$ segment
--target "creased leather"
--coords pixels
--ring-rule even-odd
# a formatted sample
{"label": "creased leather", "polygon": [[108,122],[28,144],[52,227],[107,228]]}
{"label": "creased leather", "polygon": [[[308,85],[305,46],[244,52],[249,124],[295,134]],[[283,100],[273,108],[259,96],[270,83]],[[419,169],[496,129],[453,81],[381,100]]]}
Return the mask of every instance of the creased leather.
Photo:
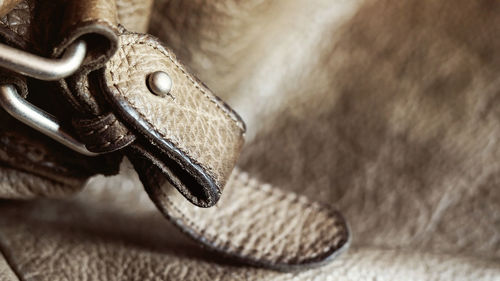
{"label": "creased leather", "polygon": [[[138,145],[147,150],[159,147],[163,156],[144,151],[149,157],[152,164],[170,170],[165,173],[192,202],[205,207],[213,205],[220,196],[221,190],[235,163],[243,142],[242,135],[244,124],[234,112],[215,96],[200,82],[187,72],[175,58],[173,54],[151,38],[144,37],[135,44],[125,44],[128,59],[149,58],[142,53],[149,51],[142,47],[149,46],[162,56],[172,64],[168,65],[176,76],[173,92],[180,96],[170,106],[171,110],[179,110],[171,113],[178,119],[167,118],[167,126],[153,122],[152,126],[161,129],[151,130],[147,129],[138,130],[137,124],[145,124],[161,116],[151,110],[149,102],[160,104],[154,98],[148,102],[147,98],[153,97],[145,85],[145,79],[150,70],[160,69],[162,65],[155,61],[149,60],[148,67],[136,72],[132,66],[123,64],[124,68],[114,72],[119,75],[132,74],[136,75],[134,82],[141,87],[132,89],[133,84],[120,86],[125,93],[146,98],[142,104],[135,100],[135,108],[141,115],[133,116],[119,113],[120,119],[115,118],[100,94],[108,87],[115,89],[115,85],[100,85],[98,74],[90,72],[99,67],[113,54],[118,43],[117,37],[116,16],[105,14],[109,10],[113,10],[114,6],[112,2],[95,2],[66,1],[63,6],[56,3],[37,3],[36,7],[28,9],[29,15],[33,15],[38,23],[45,23],[49,26],[42,32],[35,32],[37,36],[35,43],[48,42],[57,46],[54,52],[55,57],[60,55],[63,49],[79,38],[83,38],[88,44],[89,52],[81,69],[71,77],[60,81],[61,92],[68,103],[65,108],[64,104],[53,112],[53,106],[49,106],[50,111],[64,120],[68,114],[72,117],[71,123],[80,137],[86,144],[88,149],[95,152],[111,152],[119,150],[133,142],[135,137],[130,130],[135,130],[143,138]],[[46,34],[49,29],[63,25],[62,32],[54,34]],[[61,21],[49,22],[50,19],[64,14]],[[111,102],[111,107],[117,108],[113,98],[108,98]],[[97,41],[103,43],[103,47],[94,46]],[[121,58],[123,51],[114,58]],[[190,126],[185,126],[184,122],[191,122]],[[167,166],[163,158],[169,158]],[[113,120],[108,125],[105,120]],[[42,28],[36,25],[35,30]],[[176,167],[168,167],[172,163]],[[165,142],[169,148],[164,147]]]}
{"label": "creased leather", "polygon": [[[76,73],[69,77],[60,81],[63,94],[73,107],[80,112],[84,113],[99,114],[99,106],[95,96],[91,94],[92,86],[89,82],[89,74],[93,71],[102,67],[116,51],[118,47],[117,30],[117,19],[116,4],[114,0],[110,1],[106,0],[73,0],[60,3],[48,3],[40,4],[38,10],[40,15],[37,19],[37,23],[45,23],[44,31],[53,30],[60,30],[60,33],[47,34],[45,40],[48,40],[43,45],[53,46],[49,53],[54,57],[59,57],[72,44],[78,40],[84,40],[87,45],[87,53],[82,65]],[[62,21],[53,21],[52,17],[62,17]]]}
{"label": "creased leather", "polygon": [[[84,71],[88,72],[87,68],[94,70],[98,68],[112,56],[117,48],[116,41],[117,13],[116,4],[114,0],[71,0],[65,2],[63,13],[63,20],[60,24],[61,30],[58,35],[59,40],[55,38],[53,40],[58,43],[53,52],[54,56],[58,57],[72,43],[79,38],[86,38],[88,45],[88,50],[87,55],[80,72]],[[100,35],[93,39],[96,35]]]}
{"label": "creased leather", "polygon": [[55,281],[73,279],[138,280],[220,280],[224,281],[241,280],[301,281],[318,280],[397,280],[402,278],[408,280],[494,280],[498,278],[499,267],[497,262],[486,257],[470,256],[465,253],[452,255],[435,252],[428,252],[423,249],[405,249],[369,246],[357,247],[328,265],[305,271],[284,273],[248,266],[237,265],[230,259],[224,259],[203,251],[163,219],[142,189],[139,181],[131,168],[124,166],[123,171],[129,171],[117,177],[100,177],[93,179],[83,192],[74,197],[61,200],[36,200],[29,202],[0,202],[0,243],[7,254],[13,254],[12,264],[22,269],[20,277],[27,281]]}

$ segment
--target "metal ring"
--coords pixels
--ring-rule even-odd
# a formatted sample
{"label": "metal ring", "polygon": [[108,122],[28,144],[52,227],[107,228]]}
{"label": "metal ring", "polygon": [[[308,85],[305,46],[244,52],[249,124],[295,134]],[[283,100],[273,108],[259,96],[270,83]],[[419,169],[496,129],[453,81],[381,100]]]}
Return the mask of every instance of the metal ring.
{"label": "metal ring", "polygon": [[88,156],[96,156],[99,154],[89,151],[85,146],[85,145],[73,137],[67,132],[61,128],[60,123],[56,118],[28,102],[18,94],[17,90],[14,85],[8,84],[6,85],[0,85],[0,106],[12,116],[23,123],[55,140],[69,148],[81,154]]}
{"label": "metal ring", "polygon": [[13,71],[19,73],[38,79],[48,81],[59,80],[69,76],[75,72],[81,65],[86,55],[87,49],[86,44],[82,39],[69,46],[60,59],[50,59],[34,55],[30,53],[8,46],[4,44],[0,44],[0,66]]}

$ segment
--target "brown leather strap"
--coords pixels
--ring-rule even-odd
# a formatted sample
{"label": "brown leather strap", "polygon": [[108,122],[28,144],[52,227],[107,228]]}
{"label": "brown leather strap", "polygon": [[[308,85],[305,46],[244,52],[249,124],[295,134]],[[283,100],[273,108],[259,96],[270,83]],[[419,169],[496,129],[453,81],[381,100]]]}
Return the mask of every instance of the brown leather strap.
{"label": "brown leather strap", "polygon": [[[65,19],[59,24],[64,27],[60,37],[64,38],[55,48],[53,53],[56,57],[69,45],[79,39],[87,41],[90,51],[81,69],[72,76],[60,82],[66,99],[73,109],[72,123],[89,150],[96,152],[108,152],[120,150],[133,142],[133,146],[128,154],[133,162],[137,157],[149,159],[152,166],[159,167],[164,173],[164,177],[174,184],[192,203],[204,207],[212,206],[219,198],[223,187],[235,163],[243,143],[244,125],[238,116],[226,105],[215,96],[201,83],[185,70],[172,53],[150,36],[129,33],[114,26],[115,15],[109,16],[101,11],[113,10],[113,1],[75,1],[67,1],[63,7],[54,8],[49,3],[47,9],[43,6],[36,7],[42,14],[53,13],[52,17],[64,10]],[[146,85],[146,79],[149,74],[156,71],[166,71],[173,79],[173,88],[168,98],[161,98],[152,94]],[[113,120],[113,126],[88,120],[104,120]],[[106,63],[105,67],[100,72],[91,72]],[[43,21],[44,17],[40,15],[37,22]],[[53,37],[49,42],[58,42]],[[90,9],[97,6],[102,8]]]}
{"label": "brown leather strap", "polygon": [[347,223],[340,213],[328,206],[313,202],[292,192],[284,192],[273,186],[259,182],[245,173],[235,169],[226,185],[224,195],[214,207],[207,209],[198,208],[187,202],[167,183],[158,182],[157,170],[150,168],[147,172],[138,167],[138,173],[146,173],[150,175],[144,183],[147,192],[156,205],[168,219],[193,239],[212,250],[247,263],[285,271],[316,266],[327,262],[347,249],[350,241],[350,235]]}
{"label": "brown leather strap", "polygon": [[136,138],[122,123],[117,120],[114,114],[108,113],[109,114],[102,115],[89,119],[74,119],[73,124],[76,129],[81,141],[84,142],[89,150],[98,153],[108,153],[125,147],[132,143]]}
{"label": "brown leather strap", "polygon": [[[84,40],[89,44],[90,51],[81,70],[58,84],[59,88],[43,84],[56,92],[57,105],[49,105],[46,97],[27,96],[36,104],[47,108],[71,125],[90,150],[109,153],[104,156],[90,159],[68,151],[36,132],[30,131],[25,134],[10,123],[1,128],[15,128],[12,135],[0,135],[0,161],[10,166],[0,171],[25,180],[27,175],[19,176],[13,172],[23,171],[46,180],[41,185],[56,186],[50,194],[61,195],[65,186],[80,186],[85,178],[96,173],[113,173],[123,154],[129,157],[151,198],[166,217],[199,243],[213,250],[249,263],[285,270],[312,266],[326,261],[346,249],[349,239],[347,223],[338,212],[292,193],[286,193],[251,179],[244,173],[237,170],[231,175],[243,143],[245,125],[238,115],[186,70],[171,51],[151,36],[129,32],[115,25],[114,2],[101,0],[71,1],[57,2],[60,6],[44,2],[34,7],[28,5],[28,14],[35,14],[37,24],[70,26],[59,33],[61,40],[49,34],[33,33],[40,37],[26,44],[43,53],[40,41],[54,46],[52,53],[57,56],[75,40]],[[161,70],[171,77],[173,86],[168,95],[161,97],[154,95],[147,86],[147,75]],[[25,153],[38,145],[43,152],[37,161],[29,159],[33,153]],[[204,209],[193,206],[210,207],[219,201],[224,185],[228,194],[212,209]],[[49,18],[66,15],[63,21],[48,24]],[[52,161],[66,170],[47,168]],[[39,193],[27,191],[21,196],[32,197]],[[0,196],[13,197],[6,189]],[[11,80],[22,87],[26,82]],[[0,186],[14,183],[0,181]],[[35,140],[35,146],[25,140]],[[110,16],[101,11],[111,10]],[[22,33],[11,30],[16,36]],[[104,5],[94,11],[95,6]]]}
{"label": "brown leather strap", "polygon": [[[103,70],[102,87],[107,100],[123,122],[129,125],[141,140],[134,145],[132,163],[137,158],[148,158],[153,166],[160,168],[168,179],[194,204],[205,207],[211,206],[217,202],[222,189],[234,166],[243,143],[244,123],[232,110],[192,76],[176,59],[172,52],[151,36],[125,32],[120,35],[120,48],[114,57],[108,62]],[[168,96],[160,97],[153,94],[148,88],[146,82],[147,76],[157,71],[163,71],[171,77],[173,87]]]}

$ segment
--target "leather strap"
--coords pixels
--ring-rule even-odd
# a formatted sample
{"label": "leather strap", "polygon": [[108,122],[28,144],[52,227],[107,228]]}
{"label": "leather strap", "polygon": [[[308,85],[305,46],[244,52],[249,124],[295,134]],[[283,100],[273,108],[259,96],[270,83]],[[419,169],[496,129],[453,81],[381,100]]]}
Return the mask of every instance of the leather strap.
{"label": "leather strap", "polygon": [[149,23],[153,2],[153,0],[120,0],[116,2],[117,8],[118,22],[128,30],[133,32],[137,32],[146,33],[148,29]]}
{"label": "leather strap", "polygon": [[340,213],[328,206],[315,202],[291,192],[285,192],[268,184],[262,183],[236,168],[226,185],[224,195],[214,208],[200,209],[187,202],[166,182],[158,182],[159,177],[154,173],[161,173],[156,169],[142,170],[136,167],[139,173],[149,173],[148,181],[143,181],[147,192],[158,208],[172,223],[197,242],[209,249],[242,262],[285,271],[308,268],[320,265],[334,258],[347,249],[350,241],[350,235],[347,223]]}
{"label": "leather strap", "polygon": [[[96,173],[113,174],[118,173],[118,165],[121,155],[109,155],[93,158],[85,157],[72,151],[17,121],[0,109],[0,161],[1,165],[0,198],[32,198],[38,196],[53,196],[58,197],[74,193],[80,189],[88,178]],[[33,36],[32,22],[35,14],[37,1],[25,0],[20,3],[6,15],[0,19],[0,42],[22,49],[35,52],[37,50]],[[65,115],[64,111],[59,112],[62,105],[49,102],[56,97],[50,95],[55,91],[54,87],[35,81],[31,81],[31,90],[29,90],[28,82],[24,77],[1,69],[0,74],[0,84],[14,84],[21,96],[56,115]]]}
{"label": "leather strap", "polygon": [[21,0],[2,0],[0,3],[0,17],[4,16],[5,15],[10,12],[13,8],[21,2]]}
{"label": "leather strap", "polygon": [[[14,44],[57,56],[75,40],[87,40],[90,50],[81,70],[56,85],[19,79],[8,73],[0,76],[3,82],[16,83],[27,95],[28,100],[48,109],[72,126],[91,151],[108,153],[98,158],[88,158],[71,152],[36,132],[11,124],[2,125],[0,132],[0,160],[7,168],[0,167],[0,172],[18,177],[17,172],[24,171],[22,179],[39,178],[44,180],[40,185],[55,186],[54,191],[47,194],[57,196],[64,195],[61,189],[76,190],[65,186],[81,186],[85,178],[98,173],[113,174],[123,154],[131,160],[150,197],[165,216],[192,238],[210,249],[245,262],[276,269],[287,270],[321,264],[346,249],[349,241],[348,226],[340,213],[293,193],[286,193],[268,185],[260,183],[239,170],[232,172],[242,146],[245,126],[241,118],[199,81],[178,61],[173,53],[156,39],[148,35],[129,32],[116,25],[115,1],[100,0],[40,2],[27,0],[22,3],[29,27],[32,19],[42,26],[44,22],[54,30],[63,30],[56,36],[30,29],[15,31],[7,23],[4,42],[16,42],[12,38],[31,39]],[[160,97],[152,94],[146,83],[147,75],[160,70],[168,74],[174,84],[168,96]],[[53,97],[62,102],[51,106],[45,97],[32,96],[32,88],[55,93]],[[11,190],[1,186],[16,184],[11,181],[0,181],[0,197],[12,198]],[[31,147],[39,147],[44,152],[39,161],[33,161],[30,153],[24,153]],[[40,194],[29,191],[19,195],[29,199]],[[39,165],[49,162],[60,169],[50,169]],[[49,23],[49,18],[65,18],[61,22]],[[5,137],[8,130],[14,131],[9,139]],[[40,44],[54,47],[44,51]],[[225,185],[227,194],[219,200]],[[208,207],[216,205],[208,210],[195,206]],[[38,182],[26,187],[40,186]],[[26,140],[37,142],[25,145]],[[57,25],[71,27],[57,29]],[[38,34],[34,40],[30,34]]]}

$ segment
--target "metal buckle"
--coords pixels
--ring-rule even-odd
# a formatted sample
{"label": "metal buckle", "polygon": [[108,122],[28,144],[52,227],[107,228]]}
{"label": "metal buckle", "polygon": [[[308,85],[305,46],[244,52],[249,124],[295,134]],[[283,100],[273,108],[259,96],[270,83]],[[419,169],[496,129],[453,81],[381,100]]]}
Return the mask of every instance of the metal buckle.
{"label": "metal buckle", "polygon": [[[81,66],[86,54],[86,45],[84,41],[78,41],[71,45],[59,59],[49,59],[41,57],[13,48],[0,43],[0,66],[18,73],[42,80],[52,81],[62,79],[74,73]],[[56,118],[30,103],[19,95],[15,86],[11,84],[0,85],[0,106],[13,117],[32,128],[44,134],[71,149],[86,156],[95,156],[99,153],[94,153],[88,150],[83,143],[80,142],[65,130],[61,128],[60,123]]]}
{"label": "metal buckle", "polygon": [[69,76],[75,72],[81,65],[86,55],[86,43],[83,41],[77,41],[67,48],[67,49],[60,59],[51,59],[40,57],[24,51],[2,44],[0,44],[0,67],[41,80],[50,81],[59,80]]}

